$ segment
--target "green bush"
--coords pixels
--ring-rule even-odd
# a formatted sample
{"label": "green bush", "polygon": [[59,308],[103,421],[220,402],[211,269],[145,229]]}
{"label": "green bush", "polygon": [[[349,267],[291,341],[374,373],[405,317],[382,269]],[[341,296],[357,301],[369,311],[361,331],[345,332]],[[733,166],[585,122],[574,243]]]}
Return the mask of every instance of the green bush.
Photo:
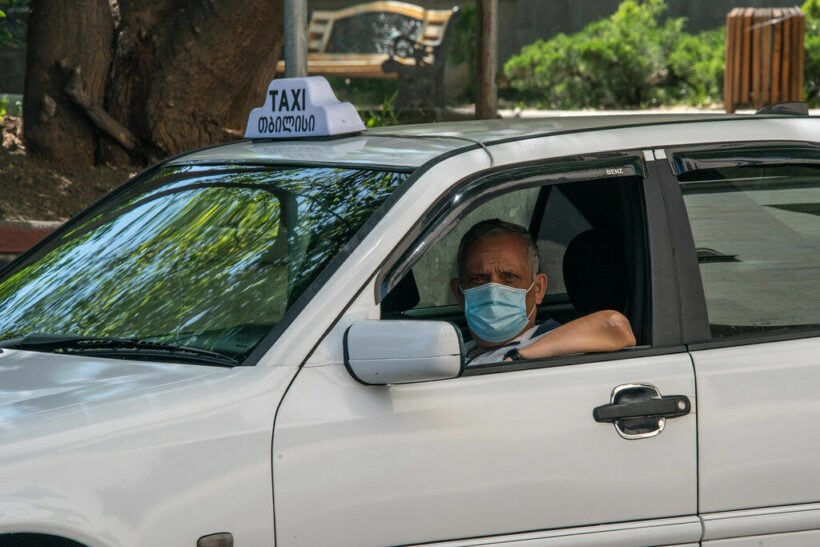
{"label": "green bush", "polygon": [[675,48],[671,51],[667,60],[670,76],[667,85],[670,103],[681,103],[695,106],[713,104],[722,101],[725,68],[726,30],[723,26],[715,30],[707,31],[694,35],[682,34]]}
{"label": "green bush", "polygon": [[804,40],[804,68],[805,90],[805,99],[812,106],[820,106],[820,0],[808,0],[802,5],[801,9],[805,15],[806,30]]}
{"label": "green bush", "polygon": [[664,100],[668,92],[667,86],[670,76],[667,58],[678,46],[685,20],[681,18],[660,19],[666,7],[663,0],[625,0],[611,17],[591,23],[581,31],[570,36],[560,34],[548,41],[538,41],[523,48],[520,54],[510,59],[503,68],[512,88],[518,91],[523,99],[551,108],[608,108],[645,106]]}
{"label": "green bush", "polygon": [[[590,24],[581,31],[572,35],[560,34],[548,41],[541,40],[522,48],[521,52],[506,63],[504,72],[509,88],[515,91],[515,98],[522,102],[548,108],[616,108],[666,104],[708,105],[722,102],[725,65],[725,27],[693,35],[683,32],[684,19],[660,20],[666,8],[664,0],[625,0],[611,17]],[[820,0],[806,0],[801,7],[806,19],[804,66],[805,76],[805,100],[813,106],[820,106]]]}

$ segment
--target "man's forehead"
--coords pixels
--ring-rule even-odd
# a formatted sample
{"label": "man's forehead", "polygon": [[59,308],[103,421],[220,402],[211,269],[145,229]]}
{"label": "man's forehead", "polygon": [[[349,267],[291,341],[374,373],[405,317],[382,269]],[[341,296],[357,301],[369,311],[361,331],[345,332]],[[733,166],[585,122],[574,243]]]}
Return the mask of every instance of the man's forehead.
{"label": "man's forehead", "polygon": [[482,236],[473,241],[467,248],[467,254],[469,254],[479,247],[484,248],[512,248],[517,252],[522,250],[526,251],[526,245],[522,238],[516,234],[508,232],[497,232]]}
{"label": "man's forehead", "polygon": [[502,259],[519,261],[526,265],[528,256],[526,244],[519,237],[514,234],[506,233],[499,233],[486,236],[476,240],[467,247],[464,258],[465,266],[476,266],[483,261],[489,259],[497,260]]}

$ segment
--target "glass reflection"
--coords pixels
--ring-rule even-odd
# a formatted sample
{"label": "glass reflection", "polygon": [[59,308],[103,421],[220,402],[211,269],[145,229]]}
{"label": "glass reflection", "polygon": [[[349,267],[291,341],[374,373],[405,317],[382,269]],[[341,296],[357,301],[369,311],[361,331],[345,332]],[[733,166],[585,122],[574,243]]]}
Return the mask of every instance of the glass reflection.
{"label": "glass reflection", "polygon": [[62,236],[0,279],[0,341],[37,333],[87,337],[135,338],[203,349],[240,359],[250,352],[393,190],[407,175],[403,173],[333,168],[234,167],[230,168],[167,168],[137,184],[105,206],[76,220]]}

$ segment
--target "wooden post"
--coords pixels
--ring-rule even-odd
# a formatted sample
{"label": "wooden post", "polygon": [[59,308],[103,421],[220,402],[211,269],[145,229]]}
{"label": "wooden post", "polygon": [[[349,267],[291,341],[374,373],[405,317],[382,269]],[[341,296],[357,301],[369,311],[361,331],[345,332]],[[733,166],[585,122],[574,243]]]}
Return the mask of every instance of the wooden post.
{"label": "wooden post", "polygon": [[724,92],[724,107],[727,112],[734,112],[734,106],[738,101],[740,86],[740,69],[739,71],[741,47],[739,47],[741,30],[738,16],[740,8],[734,8],[727,14],[726,21],[726,40],[725,63]]}
{"label": "wooden post", "polygon": [[741,32],[743,37],[742,42],[741,80],[742,84],[740,102],[747,104],[750,102],[751,79],[752,39],[753,14],[754,12],[753,8],[744,8],[743,23],[741,28]]}
{"label": "wooden post", "polygon": [[783,31],[784,25],[780,23],[783,21],[783,11],[774,7],[772,13],[773,19],[779,23],[772,27],[771,58],[771,85],[769,101],[774,104],[781,102],[781,93],[782,53]]}
{"label": "wooden post", "polygon": [[497,26],[498,0],[478,0],[477,8],[478,14],[477,81],[477,93],[475,115],[476,119],[494,119],[498,117],[498,109],[496,76],[497,68]]}

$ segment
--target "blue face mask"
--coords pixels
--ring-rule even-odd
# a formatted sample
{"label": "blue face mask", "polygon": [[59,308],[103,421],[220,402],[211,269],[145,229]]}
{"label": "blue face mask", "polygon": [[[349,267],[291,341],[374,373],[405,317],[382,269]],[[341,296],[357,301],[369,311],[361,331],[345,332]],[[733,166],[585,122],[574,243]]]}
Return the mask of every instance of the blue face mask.
{"label": "blue face mask", "polygon": [[472,288],[462,290],[465,300],[465,314],[468,325],[473,333],[483,340],[493,343],[503,342],[516,336],[529,324],[529,315],[526,309],[526,295],[534,285],[534,281],[529,289],[520,289],[496,283],[488,283]]}

